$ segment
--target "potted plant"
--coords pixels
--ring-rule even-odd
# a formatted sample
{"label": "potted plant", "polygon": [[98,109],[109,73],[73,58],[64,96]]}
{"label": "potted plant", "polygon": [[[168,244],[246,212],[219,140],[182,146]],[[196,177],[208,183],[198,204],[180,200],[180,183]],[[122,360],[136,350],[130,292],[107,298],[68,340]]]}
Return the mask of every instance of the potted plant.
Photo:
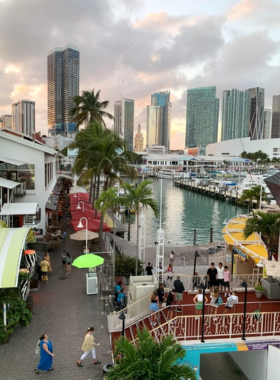
{"label": "potted plant", "polygon": [[264,289],[263,288],[262,286],[258,285],[254,287],[256,297],[259,298],[261,298],[263,294]]}

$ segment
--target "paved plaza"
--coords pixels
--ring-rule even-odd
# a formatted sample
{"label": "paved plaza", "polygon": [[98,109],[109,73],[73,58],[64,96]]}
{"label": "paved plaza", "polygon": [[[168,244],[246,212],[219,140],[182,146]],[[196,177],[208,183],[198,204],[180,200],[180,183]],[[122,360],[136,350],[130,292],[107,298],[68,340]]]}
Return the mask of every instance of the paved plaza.
{"label": "paved plaza", "polygon": [[[102,380],[103,365],[111,361],[106,315],[102,315],[102,304],[99,300],[98,295],[86,295],[86,270],[72,267],[72,274],[66,276],[61,264],[61,251],[65,249],[69,252],[73,260],[80,255],[82,248],[82,242],[69,240],[69,234],[73,233],[72,228],[66,227],[67,235],[66,241],[62,243],[60,250],[50,251],[53,273],[47,284],[40,283],[38,291],[29,293],[33,296],[33,319],[28,327],[17,328],[12,335],[8,344],[0,345],[0,378],[4,380],[28,380],[38,378],[57,380],[71,379],[80,380]],[[39,355],[35,355],[35,346],[40,336],[44,333],[48,334],[53,344],[55,357],[53,363],[55,370],[50,372],[42,371],[37,375],[34,371],[39,361]],[[99,365],[93,365],[93,361],[89,355],[84,361],[84,367],[80,368],[76,363],[82,353],[81,347],[87,327],[95,327],[96,342],[100,342],[100,347],[96,347],[97,357],[103,363]]]}

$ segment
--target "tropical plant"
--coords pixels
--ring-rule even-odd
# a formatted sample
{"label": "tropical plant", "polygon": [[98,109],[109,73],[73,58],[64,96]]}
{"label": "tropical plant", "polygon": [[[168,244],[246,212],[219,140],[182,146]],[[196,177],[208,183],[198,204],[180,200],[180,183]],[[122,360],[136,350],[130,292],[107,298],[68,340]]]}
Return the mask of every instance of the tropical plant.
{"label": "tropical plant", "polygon": [[0,228],[7,228],[7,224],[2,220],[0,220]]}
{"label": "tropical plant", "polygon": [[265,213],[257,210],[254,217],[247,220],[245,228],[243,234],[245,238],[249,237],[253,233],[260,233],[267,246],[268,258],[270,261],[272,258],[272,250],[271,252],[272,245],[272,241],[278,239],[280,226],[280,213]]}
{"label": "tropical plant", "polygon": [[104,110],[108,107],[110,101],[100,101],[100,90],[95,93],[94,89],[91,91],[83,91],[81,96],[77,96],[73,98],[75,105],[70,111],[69,113],[75,123],[77,123],[77,129],[81,125],[85,123],[86,127],[90,122],[95,121],[99,122],[104,128],[105,126],[104,118],[106,117],[110,119],[114,119],[112,115]]}
{"label": "tropical plant", "polygon": [[148,180],[145,180],[135,188],[130,184],[124,182],[123,186],[126,191],[124,198],[124,202],[130,209],[133,205],[134,210],[135,208],[136,218],[137,231],[136,252],[136,267],[135,272],[138,273],[138,262],[139,240],[139,221],[140,213],[143,208],[151,208],[156,216],[158,215],[158,206],[156,202],[152,197],[152,190],[150,186],[152,182]]}
{"label": "tropical plant", "polygon": [[137,340],[135,345],[127,339],[123,337],[119,338],[116,343],[115,353],[116,359],[116,365],[110,370],[106,376],[106,380],[132,380],[179,380],[183,379],[196,380],[196,373],[187,365],[179,362],[185,358],[186,353],[183,347],[174,341],[173,336],[163,336],[161,342],[157,342],[149,334],[148,330],[145,328],[142,331],[137,329]]}
{"label": "tropical plant", "polygon": [[256,200],[257,202],[257,206],[260,206],[260,198],[264,201],[268,201],[267,195],[266,195],[264,187],[263,186],[261,191],[261,185],[257,185],[250,189],[244,190],[241,196],[239,201],[241,204],[246,201],[248,201],[249,205],[249,209],[251,209],[253,205],[253,200]]}
{"label": "tropical plant", "polygon": [[128,278],[129,278],[130,275],[138,275],[142,275],[144,271],[143,262],[139,260],[138,261],[138,270],[137,274],[136,274],[135,269],[136,264],[135,260],[137,260],[133,257],[126,256],[120,253],[119,252],[116,256],[115,269],[115,273],[119,276],[124,276]]}

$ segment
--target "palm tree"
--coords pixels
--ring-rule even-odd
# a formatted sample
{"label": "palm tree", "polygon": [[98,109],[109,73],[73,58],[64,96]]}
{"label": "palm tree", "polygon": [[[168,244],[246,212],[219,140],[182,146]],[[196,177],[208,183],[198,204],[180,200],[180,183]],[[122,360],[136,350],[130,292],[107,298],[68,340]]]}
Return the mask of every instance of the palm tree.
{"label": "palm tree", "polygon": [[136,216],[137,233],[136,254],[136,269],[135,273],[138,274],[138,261],[139,239],[139,219],[142,208],[151,208],[156,216],[158,215],[158,206],[156,202],[152,197],[152,190],[149,185],[153,183],[148,180],[144,180],[138,187],[134,188],[130,184],[126,183],[122,184],[126,191],[124,198],[124,202],[128,207],[132,207],[132,204],[135,210]]}
{"label": "palm tree", "polygon": [[246,201],[248,201],[249,205],[249,212],[252,207],[253,203],[253,199],[257,201],[257,206],[260,206],[260,198],[265,201],[268,201],[267,195],[266,195],[264,187],[263,186],[261,191],[261,185],[258,185],[250,189],[244,190],[241,196],[239,201],[241,204]]}
{"label": "palm tree", "polygon": [[280,213],[265,213],[257,210],[254,217],[247,220],[245,228],[243,232],[244,237],[246,238],[252,234],[256,232],[262,235],[265,240],[267,248],[269,261],[272,259],[272,251],[271,253],[272,241],[273,239],[277,239],[279,235],[280,223]]}
{"label": "palm tree", "polygon": [[174,341],[173,336],[163,336],[161,342],[157,342],[149,334],[148,330],[145,327],[142,331],[137,329],[137,340],[135,345],[125,338],[121,337],[117,340],[115,349],[116,365],[110,370],[106,376],[107,380],[132,380],[176,380],[185,379],[196,380],[196,375],[193,369],[184,364],[177,363],[184,358],[186,353],[183,347]]}
{"label": "palm tree", "polygon": [[[103,217],[103,219],[106,212],[106,211],[110,210],[112,211],[112,215],[113,227],[113,229],[115,224],[114,221],[114,213],[115,209],[119,207],[123,202],[123,198],[118,196],[117,194],[117,190],[114,188],[110,188],[106,191],[103,191],[95,203],[95,208],[100,210]],[[115,240],[114,238],[113,253],[113,259],[112,257],[113,265],[113,281],[115,281]],[[114,233],[115,235],[115,230]]]}
{"label": "palm tree", "polygon": [[69,113],[73,120],[73,121],[77,123],[77,128],[84,123],[87,125],[93,121],[97,121],[104,127],[106,126],[104,121],[104,117],[111,119],[113,119],[113,115],[103,110],[109,106],[109,101],[100,101],[100,89],[95,94],[94,89],[91,91],[83,91],[81,96],[77,96],[73,98],[75,105],[70,111]]}

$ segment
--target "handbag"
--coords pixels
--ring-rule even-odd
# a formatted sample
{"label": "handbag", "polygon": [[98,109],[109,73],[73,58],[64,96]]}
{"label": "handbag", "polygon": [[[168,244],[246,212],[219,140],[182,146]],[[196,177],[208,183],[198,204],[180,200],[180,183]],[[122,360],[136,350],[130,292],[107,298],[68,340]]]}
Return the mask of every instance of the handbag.
{"label": "handbag", "polygon": [[38,341],[35,348],[35,353],[37,356],[40,352],[40,340],[38,340]]}

